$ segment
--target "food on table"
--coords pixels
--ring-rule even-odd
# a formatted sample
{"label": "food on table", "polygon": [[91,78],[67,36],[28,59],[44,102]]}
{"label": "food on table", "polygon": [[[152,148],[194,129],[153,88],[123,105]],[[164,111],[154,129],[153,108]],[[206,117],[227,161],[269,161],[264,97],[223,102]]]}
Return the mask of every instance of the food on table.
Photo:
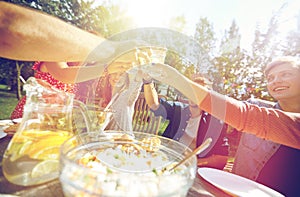
{"label": "food on table", "polygon": [[[114,146],[96,150],[90,151],[85,154],[80,158],[79,157],[78,163],[86,167],[93,168],[93,170],[106,171],[138,172],[142,172],[153,173],[155,169],[160,169],[164,166],[170,162],[167,155],[164,152],[160,151],[158,147],[154,148],[148,144],[153,139],[144,139],[138,143],[131,141],[126,138],[125,141],[118,143],[119,139],[115,139],[117,143]],[[158,141],[160,139],[156,138]]]}
{"label": "food on table", "polygon": [[[178,163],[183,153],[177,153],[164,145],[160,138],[153,135],[141,138],[133,137],[129,135],[120,135],[114,137],[82,144],[80,142],[82,139],[78,137],[79,145],[69,140],[72,148],[67,153],[63,153],[61,160],[62,167],[60,178],[65,196],[185,196],[195,177],[196,161],[195,165],[189,164],[180,166],[172,171],[167,171],[160,173],[164,167]],[[65,160],[66,157],[71,160]]]}
{"label": "food on table", "polygon": [[9,125],[8,127],[4,129],[4,132],[8,134],[9,135],[14,135],[16,132],[20,124],[21,123],[17,123],[15,124]]}

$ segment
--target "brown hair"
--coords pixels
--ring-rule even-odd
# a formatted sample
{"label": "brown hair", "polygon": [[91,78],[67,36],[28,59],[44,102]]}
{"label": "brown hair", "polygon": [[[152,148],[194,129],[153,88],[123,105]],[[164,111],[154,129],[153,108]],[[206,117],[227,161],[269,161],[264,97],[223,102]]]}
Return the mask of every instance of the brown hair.
{"label": "brown hair", "polygon": [[297,57],[287,56],[282,56],[284,57],[280,57],[275,59],[270,63],[266,65],[268,66],[266,66],[264,72],[266,77],[269,73],[269,71],[275,67],[280,66],[285,64],[289,64],[296,68],[298,68],[300,71],[300,62],[298,58]]}

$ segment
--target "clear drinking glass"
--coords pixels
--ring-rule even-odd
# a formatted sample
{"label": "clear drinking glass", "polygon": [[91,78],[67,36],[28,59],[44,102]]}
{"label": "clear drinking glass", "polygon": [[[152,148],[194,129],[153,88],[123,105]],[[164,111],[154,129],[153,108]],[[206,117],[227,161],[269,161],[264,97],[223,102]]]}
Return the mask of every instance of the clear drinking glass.
{"label": "clear drinking glass", "polygon": [[92,131],[96,131],[103,132],[105,128],[105,127],[111,119],[110,117],[116,112],[112,109],[100,107],[97,105],[89,105],[87,106],[89,115],[91,120],[91,124],[90,126]]}

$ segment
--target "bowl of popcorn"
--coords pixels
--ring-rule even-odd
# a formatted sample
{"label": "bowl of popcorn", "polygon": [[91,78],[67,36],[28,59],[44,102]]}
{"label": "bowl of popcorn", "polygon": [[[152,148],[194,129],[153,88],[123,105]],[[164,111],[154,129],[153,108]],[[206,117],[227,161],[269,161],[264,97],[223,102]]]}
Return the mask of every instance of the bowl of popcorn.
{"label": "bowl of popcorn", "polygon": [[92,132],[80,134],[73,137],[68,140],[61,146],[60,163],[60,181],[65,196],[116,196],[120,197],[145,196],[171,196],[169,197],[185,196],[192,185],[196,174],[197,161],[196,156],[190,158],[186,162],[171,170],[170,166],[174,166],[192,151],[188,147],[174,140],[151,134],[143,133],[139,132],[127,133],[115,131],[106,131],[101,133],[97,132]]}

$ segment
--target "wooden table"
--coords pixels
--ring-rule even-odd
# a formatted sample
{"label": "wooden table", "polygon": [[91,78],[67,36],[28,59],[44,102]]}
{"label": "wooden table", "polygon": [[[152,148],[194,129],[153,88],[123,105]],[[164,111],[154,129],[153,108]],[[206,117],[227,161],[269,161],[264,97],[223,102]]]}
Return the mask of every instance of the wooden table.
{"label": "wooden table", "polygon": [[[33,197],[37,196],[50,197],[64,197],[62,190],[59,180],[57,179],[51,182],[37,186],[24,187],[12,184],[6,180],[3,174],[2,169],[2,161],[3,155],[8,144],[11,138],[12,137],[6,136],[0,140],[0,159],[1,163],[0,180],[0,194],[8,194],[20,196],[24,196]],[[225,197],[229,195],[209,183],[202,178],[197,174],[197,176],[192,187],[189,191],[186,197],[194,197],[205,196],[203,197],[220,196]]]}

